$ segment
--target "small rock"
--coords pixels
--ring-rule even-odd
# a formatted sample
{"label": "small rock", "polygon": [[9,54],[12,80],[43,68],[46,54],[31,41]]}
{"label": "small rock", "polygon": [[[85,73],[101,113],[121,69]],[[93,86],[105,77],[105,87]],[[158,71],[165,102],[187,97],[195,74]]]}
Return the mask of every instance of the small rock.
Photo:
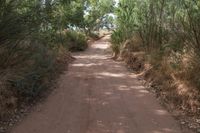
{"label": "small rock", "polygon": [[18,115],[16,115],[16,119],[20,119],[20,116]]}
{"label": "small rock", "polygon": [[196,122],[199,123],[200,123],[200,119],[196,119]]}
{"label": "small rock", "polygon": [[40,112],[42,110],[38,108],[37,111],[38,112]]}
{"label": "small rock", "polygon": [[4,130],[4,128],[2,127],[0,127],[0,132]]}
{"label": "small rock", "polygon": [[12,127],[14,125],[11,123],[9,123],[9,126]]}
{"label": "small rock", "polygon": [[190,124],[189,127],[191,129],[196,129],[198,127],[194,124]]}
{"label": "small rock", "polygon": [[21,109],[20,112],[23,113],[25,112],[24,109]]}
{"label": "small rock", "polygon": [[187,123],[184,121],[181,122],[182,126],[183,125]]}

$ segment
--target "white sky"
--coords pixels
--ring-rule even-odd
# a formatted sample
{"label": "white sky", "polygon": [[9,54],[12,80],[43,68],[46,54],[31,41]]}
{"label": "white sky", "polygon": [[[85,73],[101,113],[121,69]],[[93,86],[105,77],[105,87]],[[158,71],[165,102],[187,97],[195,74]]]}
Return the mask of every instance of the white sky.
{"label": "white sky", "polygon": [[119,0],[115,0],[116,4],[116,6],[119,2]]}

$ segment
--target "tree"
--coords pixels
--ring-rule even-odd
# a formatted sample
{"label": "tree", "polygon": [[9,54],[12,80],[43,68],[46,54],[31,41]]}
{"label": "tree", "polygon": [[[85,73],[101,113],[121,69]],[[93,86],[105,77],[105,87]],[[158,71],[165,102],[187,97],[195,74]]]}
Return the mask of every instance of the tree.
{"label": "tree", "polygon": [[109,14],[112,13],[113,13],[114,8],[114,4],[115,4],[114,0],[99,0],[95,1],[93,0],[89,0],[84,4],[86,5],[85,16],[84,15],[85,21],[85,28],[88,33],[90,33],[92,31],[97,31],[101,28],[105,27],[111,23],[108,22],[112,21],[111,15],[110,17]]}

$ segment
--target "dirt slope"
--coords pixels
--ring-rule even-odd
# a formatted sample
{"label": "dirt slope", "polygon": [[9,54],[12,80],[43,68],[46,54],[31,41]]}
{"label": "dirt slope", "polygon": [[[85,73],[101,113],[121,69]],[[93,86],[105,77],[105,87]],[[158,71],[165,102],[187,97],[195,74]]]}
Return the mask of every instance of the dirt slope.
{"label": "dirt slope", "polygon": [[[54,93],[43,103],[37,106],[35,110],[17,126],[12,129],[11,133],[183,133],[175,120],[170,115],[170,114],[161,107],[158,102],[140,83],[136,78],[136,75],[129,73],[122,63],[116,62],[110,59],[110,55],[108,51],[108,45],[107,38],[103,38],[103,39],[95,43],[86,51],[75,55],[77,59],[70,67],[68,72],[62,75],[58,83],[58,87]],[[183,132],[188,133],[188,131]]]}

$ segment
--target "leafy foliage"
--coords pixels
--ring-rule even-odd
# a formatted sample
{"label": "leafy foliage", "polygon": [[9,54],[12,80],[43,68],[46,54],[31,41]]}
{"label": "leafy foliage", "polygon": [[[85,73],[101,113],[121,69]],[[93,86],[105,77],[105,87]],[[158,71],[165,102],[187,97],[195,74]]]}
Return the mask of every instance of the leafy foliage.
{"label": "leafy foliage", "polygon": [[82,33],[90,33],[86,35],[93,35],[97,37],[96,35],[92,34],[95,30],[98,30],[103,27],[109,27],[113,20],[109,13],[111,13],[113,9],[113,1],[107,0],[100,0],[96,1],[92,0],[0,0],[0,57],[1,55],[0,66],[0,88],[0,118],[5,114],[2,112],[11,112],[23,102],[32,101],[49,87],[51,81],[63,63],[68,63],[68,51],[84,51],[87,47],[87,37]]}
{"label": "leafy foliage", "polygon": [[68,43],[67,45],[69,50],[72,51],[83,51],[88,47],[87,42],[85,35],[81,34],[83,33],[78,33],[74,31],[68,31],[66,34],[66,38]]}
{"label": "leafy foliage", "polygon": [[[199,45],[199,15],[199,1],[190,1],[184,0],[180,1],[176,0],[146,0],[142,2],[138,0],[121,0],[116,10],[117,22],[116,21],[117,29],[123,32],[121,37],[123,41],[127,39],[132,37],[135,33],[139,34],[142,40],[144,45],[148,48],[164,48],[166,45],[172,47],[170,48],[174,48],[181,47],[173,45],[178,45],[181,43],[184,44],[184,41],[189,41],[192,46],[198,49]],[[179,40],[182,39],[182,42],[174,44],[174,40]]]}
{"label": "leafy foliage", "polygon": [[[200,103],[197,99],[199,99],[200,85],[199,75],[200,65],[200,22],[200,1],[198,0],[125,0],[119,0],[119,3],[115,10],[116,20],[116,28],[112,35],[112,43],[113,51],[120,56],[122,52],[118,52],[123,48],[127,41],[139,36],[138,40],[142,40],[142,43],[133,41],[131,44],[134,49],[127,48],[130,55],[136,52],[134,46],[140,45],[139,52],[145,52],[145,60],[153,67],[146,73],[147,77],[151,77],[148,75],[153,75],[150,80],[153,81],[153,84],[157,84],[159,87],[154,89],[162,96],[174,104],[177,104],[177,99],[179,100],[178,107],[193,113],[199,114],[198,110]],[[181,89],[185,89],[188,91],[180,94],[180,91],[184,91]],[[184,84],[188,89],[178,86]],[[165,96],[162,95],[164,91]]]}
{"label": "leafy foliage", "polygon": [[85,13],[86,11],[85,17],[84,15],[85,23],[85,29],[88,35],[89,33],[90,35],[91,31],[97,31],[101,28],[107,27],[110,28],[109,26],[113,27],[112,26],[113,18],[108,14],[113,13],[114,8],[114,4],[115,4],[114,0],[90,0],[86,1],[86,8],[87,6]]}
{"label": "leafy foliage", "polygon": [[[83,50],[88,47],[85,36],[80,33],[76,33],[76,31],[64,33],[65,29],[71,29],[79,27],[83,28],[84,5],[84,1],[78,0],[8,0],[0,0],[0,54],[1,58],[0,63],[0,100],[1,98],[0,107],[1,105],[0,114],[0,120],[4,114],[3,112],[11,113],[16,108],[23,102],[32,101],[49,87],[51,81],[58,71],[62,64],[58,64],[57,58],[64,60],[69,60],[64,58],[68,49],[73,50]],[[65,46],[66,50],[60,50]],[[60,51],[64,51],[66,53],[60,53]]]}

